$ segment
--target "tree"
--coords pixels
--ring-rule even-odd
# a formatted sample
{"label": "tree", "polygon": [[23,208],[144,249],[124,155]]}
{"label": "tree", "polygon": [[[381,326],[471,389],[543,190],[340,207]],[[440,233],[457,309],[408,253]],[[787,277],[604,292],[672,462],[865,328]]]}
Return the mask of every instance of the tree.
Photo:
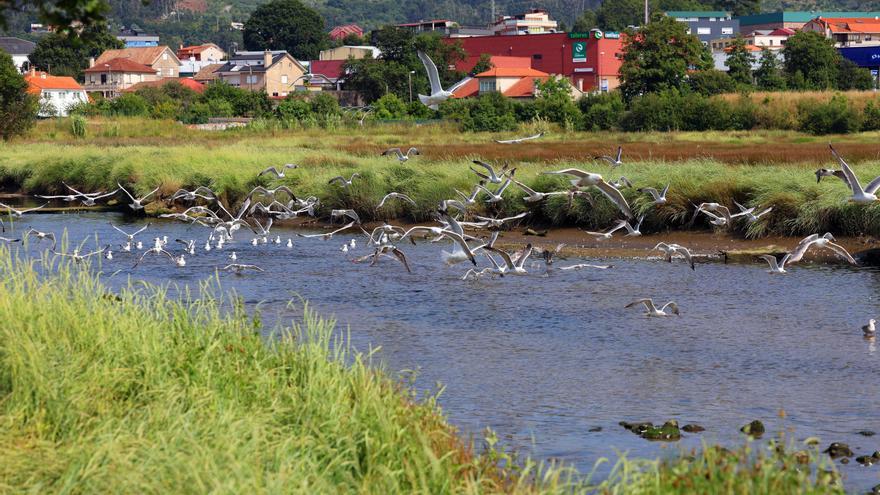
{"label": "tree", "polygon": [[752,85],[752,66],[754,63],[754,57],[749,49],[745,40],[741,35],[738,35],[730,47],[725,64],[728,68],[728,74],[737,84]]}
{"label": "tree", "polygon": [[757,14],[761,12],[761,0],[722,0],[714,2],[714,7],[729,12],[736,17],[747,15]]}
{"label": "tree", "polygon": [[736,90],[736,83],[729,74],[718,70],[713,69],[694,72],[689,77],[689,84],[694,91],[705,96],[711,96],[717,94],[732,92]]}
{"label": "tree", "polygon": [[779,66],[779,60],[776,52],[775,52],[764,46],[759,61],[759,65],[754,73],[756,84],[759,89],[770,91],[775,91],[784,90],[786,85]]}
{"label": "tree", "polygon": [[491,55],[486,53],[482,53],[479,59],[472,70],[470,72],[471,76],[490,70],[493,66],[491,59]]}
{"label": "tree", "polygon": [[96,23],[103,23],[109,6],[106,2],[90,0],[5,0],[0,2],[0,28],[8,28],[7,19],[12,12],[31,12],[36,11],[37,17],[45,23],[59,28],[63,31],[70,32],[70,27],[76,22],[87,26]]}
{"label": "tree", "polygon": [[623,45],[623,60],[620,73],[623,82],[620,86],[626,99],[630,99],[640,94],[659,91],[672,88],[679,88],[683,85],[688,68],[699,65],[703,46],[698,38],[687,33],[687,26],[670,17],[662,16],[637,31],[629,30]]}
{"label": "tree", "polygon": [[874,79],[869,70],[860,67],[853,62],[845,58],[841,57],[839,62],[838,71],[838,79],[837,88],[841,90],[869,90],[874,89]]}
{"label": "tree", "polygon": [[320,51],[327,46],[328,39],[324,29],[324,20],[317,11],[306,6],[298,0],[274,0],[258,7],[244,24],[243,41],[247,50],[285,50],[295,58],[301,60],[309,60],[316,59]]}
{"label": "tree", "polygon": [[38,98],[27,91],[28,85],[15,66],[10,55],[0,49],[0,137],[7,140],[16,135],[23,134],[33,126],[39,107]]}
{"label": "tree", "polygon": [[84,69],[88,68],[89,58],[97,57],[106,50],[121,48],[125,45],[108,31],[106,24],[97,24],[87,27],[79,32],[60,33],[51,33],[41,38],[29,58],[32,65],[37,69],[50,72],[54,75],[70,76],[81,80]]}
{"label": "tree", "polygon": [[788,79],[789,87],[793,89],[830,89],[836,86],[838,76],[839,54],[835,48],[833,41],[827,39],[820,33],[804,31],[800,31],[789,37],[783,50],[784,60],[784,70]]}
{"label": "tree", "polygon": [[[620,31],[630,26],[636,26],[644,23],[644,0],[606,0],[595,10],[586,10],[574,21],[573,32],[587,32],[595,27],[604,30]],[[650,0],[649,5],[650,12],[663,12],[673,10],[707,10],[707,6],[697,0]]]}

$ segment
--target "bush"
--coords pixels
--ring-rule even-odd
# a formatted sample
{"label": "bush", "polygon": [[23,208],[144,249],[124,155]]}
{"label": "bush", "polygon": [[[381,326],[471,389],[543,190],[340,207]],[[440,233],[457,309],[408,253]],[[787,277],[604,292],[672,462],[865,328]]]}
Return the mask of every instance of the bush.
{"label": "bush", "polygon": [[690,131],[726,130],[731,128],[731,116],[732,110],[730,105],[724,100],[704,97],[697,94],[694,94],[682,97],[681,114],[681,130]]}
{"label": "bush", "polygon": [[536,94],[535,105],[539,115],[552,122],[568,126],[581,124],[582,116],[578,106],[572,101],[571,92],[571,84],[567,78],[551,78],[545,81],[535,83]]}
{"label": "bush", "polygon": [[583,116],[583,123],[582,127],[587,130],[597,131],[598,130],[610,130],[618,127],[622,117],[625,112],[625,105],[621,93],[617,91],[588,95],[583,97],[578,101],[578,105]]}
{"label": "bush", "polygon": [[729,121],[731,129],[738,130],[750,130],[755,128],[758,122],[757,113],[757,107],[748,95],[742,94],[730,110],[730,117]]}
{"label": "bush", "polygon": [[851,61],[841,57],[838,67],[838,79],[837,88],[840,90],[869,90],[874,89],[875,82],[870,70],[862,68]]}
{"label": "bush", "polygon": [[86,134],[86,119],[81,115],[72,115],[70,119],[71,127],[71,132],[74,137],[79,138],[85,138]]}
{"label": "bush", "polygon": [[680,109],[683,104],[683,99],[677,90],[670,90],[658,93],[649,93],[635,98],[631,101],[630,109],[621,120],[621,128],[626,131],[670,131],[680,129],[682,125]]}
{"label": "bush", "polygon": [[473,131],[491,131],[493,132],[514,130],[516,127],[516,121],[513,114],[513,107],[512,102],[501,94],[496,92],[493,92],[486,95],[482,95],[476,99],[476,103],[470,111],[471,120],[469,125],[464,128],[464,130]]}
{"label": "bush", "polygon": [[338,116],[340,113],[340,108],[338,100],[331,95],[321,92],[310,100],[312,112],[319,117],[334,116]]}
{"label": "bush", "polygon": [[704,96],[710,96],[725,93],[729,93],[736,90],[736,82],[725,72],[714,69],[710,70],[697,71],[689,76],[689,82],[691,89],[695,92]]}
{"label": "bush", "polygon": [[276,109],[277,116],[285,121],[294,121],[301,122],[312,115],[312,108],[311,104],[299,95],[291,94],[283,101],[279,105]]}
{"label": "bush", "polygon": [[[387,93],[373,103],[372,105],[375,117],[382,120],[393,120],[402,119],[407,116],[407,105],[398,97],[393,93]],[[418,105],[427,109],[424,105]]]}
{"label": "bush", "polygon": [[109,114],[117,116],[146,116],[149,112],[149,108],[145,99],[135,93],[124,93],[109,102]]}
{"label": "bush", "polygon": [[862,126],[861,130],[866,131],[873,131],[880,130],[880,105],[878,105],[876,101],[869,101],[865,106],[863,112]]}
{"label": "bush", "polygon": [[819,135],[828,134],[842,134],[856,132],[861,128],[861,115],[854,109],[845,96],[838,94],[826,103],[822,103],[814,101],[806,101],[798,104],[799,122],[799,127],[801,131]]}

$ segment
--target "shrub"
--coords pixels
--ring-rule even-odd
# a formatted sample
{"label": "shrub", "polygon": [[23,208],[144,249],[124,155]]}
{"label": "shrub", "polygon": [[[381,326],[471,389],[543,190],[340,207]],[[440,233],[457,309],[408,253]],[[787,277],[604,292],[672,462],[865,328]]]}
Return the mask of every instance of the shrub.
{"label": "shrub", "polygon": [[833,96],[831,100],[825,103],[821,103],[814,101],[807,101],[800,103],[798,107],[799,119],[799,127],[801,131],[819,135],[826,134],[840,134],[856,132],[861,128],[861,116],[849,103],[846,97],[840,94]]}
{"label": "shrub", "polygon": [[71,127],[71,133],[74,137],[79,138],[85,138],[86,134],[86,119],[81,115],[72,115],[70,119]]}
{"label": "shrub", "polygon": [[869,70],[860,67],[851,61],[841,57],[838,66],[838,75],[837,88],[841,90],[870,90],[874,88],[874,79]]}
{"label": "shrub", "polygon": [[862,129],[864,131],[873,131],[880,130],[880,107],[875,100],[867,102],[863,110]]}
{"label": "shrub", "polygon": [[148,105],[145,99],[135,93],[125,93],[110,101],[110,114],[118,116],[144,116],[148,115],[149,111]]}
{"label": "shrub", "polygon": [[680,109],[683,103],[681,94],[675,89],[658,93],[649,93],[635,98],[631,101],[630,109],[621,120],[621,128],[626,131],[668,131],[680,129],[682,124]]}
{"label": "shrub", "polygon": [[285,121],[302,121],[312,115],[312,108],[311,104],[299,95],[290,95],[283,101],[279,105],[276,109],[277,116]]}
{"label": "shrub", "polygon": [[583,116],[583,128],[587,130],[610,130],[618,127],[621,119],[625,111],[625,104],[620,92],[616,91],[612,92],[586,95],[577,102]]}
{"label": "shrub", "polygon": [[725,100],[719,99],[711,99],[696,94],[686,96],[682,97],[681,106],[681,130],[692,131],[721,130],[728,130],[731,126],[730,116],[732,110],[730,106]]}
{"label": "shrub", "polygon": [[730,109],[729,128],[736,130],[750,130],[755,128],[758,122],[757,113],[757,107],[748,95],[742,94],[737,101]]}
{"label": "shrub", "polygon": [[420,103],[419,101],[414,101],[407,104],[407,114],[412,117],[421,119],[436,118],[437,112]]}
{"label": "shrub", "polygon": [[516,129],[516,121],[514,117],[512,102],[501,94],[496,92],[477,97],[476,102],[470,110],[470,121],[464,126],[464,130],[471,131],[507,131]]}
{"label": "shrub", "polygon": [[553,122],[568,126],[581,123],[582,115],[577,105],[571,99],[571,85],[567,78],[551,78],[543,82],[537,81],[535,85],[536,92],[535,105],[539,115]]}
{"label": "shrub", "polygon": [[714,69],[709,70],[697,71],[689,76],[689,83],[692,90],[704,96],[710,96],[719,94],[732,92],[736,90],[736,82],[725,72]]}
{"label": "shrub", "polygon": [[[402,119],[407,116],[407,105],[398,97],[393,93],[387,93],[377,100],[372,104],[375,117],[382,120]],[[419,104],[419,106],[428,109],[423,105]]]}
{"label": "shrub", "polygon": [[340,112],[340,108],[338,100],[330,95],[322,92],[310,99],[311,108],[313,113],[318,116],[338,116]]}

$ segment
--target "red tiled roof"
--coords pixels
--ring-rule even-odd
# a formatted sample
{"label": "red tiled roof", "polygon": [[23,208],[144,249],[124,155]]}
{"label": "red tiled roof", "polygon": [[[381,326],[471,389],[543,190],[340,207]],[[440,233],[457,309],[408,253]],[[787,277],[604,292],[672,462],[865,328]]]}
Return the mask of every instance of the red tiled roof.
{"label": "red tiled roof", "polygon": [[99,73],[111,71],[117,72],[138,73],[150,73],[155,74],[157,70],[146,65],[135,62],[127,58],[115,58],[109,60],[96,62],[94,66],[84,70],[85,73]]}
{"label": "red tiled roof", "polygon": [[833,33],[865,33],[867,34],[880,33],[880,21],[874,19],[848,18],[840,18],[830,19],[820,17],[815,20]]}
{"label": "red tiled roof", "polygon": [[358,36],[363,36],[363,29],[356,24],[348,24],[334,27],[329,33],[329,37],[333,40],[338,40],[343,38],[351,34],[355,34]]}
{"label": "red tiled roof", "polygon": [[479,91],[479,79],[473,78],[455,90],[453,94],[453,98],[465,98],[475,96],[477,96]]}
{"label": "red tiled roof", "polygon": [[218,79],[217,70],[225,65],[224,63],[217,63],[215,64],[210,64],[203,67],[193,76],[193,79],[197,81],[210,81]]}
{"label": "red tiled roof", "polygon": [[343,67],[347,60],[315,60],[310,62],[309,72],[313,74],[320,74],[334,80],[340,78],[343,74]]}
{"label": "red tiled roof", "polygon": [[75,81],[72,77],[62,76],[53,76],[40,71],[33,73],[29,73],[25,75],[25,79],[29,86],[28,91],[35,94],[39,94],[43,90],[83,90],[82,86]]}
{"label": "red tiled roof", "polygon": [[769,33],[769,36],[790,36],[795,34],[795,31],[791,29],[787,28],[779,28]]}
{"label": "red tiled roof", "polygon": [[474,77],[478,78],[483,77],[545,77],[549,75],[547,73],[533,69],[530,67],[494,67],[486,71],[478,74]]}
{"label": "red tiled roof", "polygon": [[546,75],[543,77],[525,77],[503,92],[503,95],[507,97],[530,97],[535,95],[535,79],[546,80],[550,75]]}
{"label": "red tiled roof", "polygon": [[205,88],[204,84],[201,83],[190,78],[180,78],[176,79],[172,78],[166,78],[153,81],[146,81],[135,84],[123,91],[128,92],[132,92],[149,87],[161,87],[167,84],[173,83],[177,83],[198,93],[204,92]]}
{"label": "red tiled roof", "polygon": [[143,65],[151,66],[161,55],[166,50],[170,51],[168,47],[164,46],[146,47],[138,47],[119,49],[108,50],[102,53],[96,61],[96,65],[105,63],[109,60],[117,58],[126,58]]}

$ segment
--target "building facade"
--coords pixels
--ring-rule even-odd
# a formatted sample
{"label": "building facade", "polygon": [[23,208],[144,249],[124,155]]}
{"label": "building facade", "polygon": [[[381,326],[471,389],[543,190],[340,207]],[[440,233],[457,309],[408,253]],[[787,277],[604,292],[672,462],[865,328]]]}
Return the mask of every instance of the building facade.
{"label": "building facade", "polygon": [[558,25],[556,21],[551,19],[548,12],[542,9],[533,9],[525,13],[512,16],[500,16],[490,27],[493,34],[510,35],[555,33],[558,29]]}
{"label": "building facade", "polygon": [[734,19],[729,12],[719,11],[670,11],[665,14],[688,26],[688,32],[696,36],[707,46],[714,39],[730,37],[736,35],[740,31],[738,19]]}
{"label": "building facade", "polygon": [[845,47],[875,45],[880,44],[880,20],[873,18],[827,18],[819,17],[806,23],[802,29],[804,31],[816,32],[833,41],[838,48]]}
{"label": "building facade", "polygon": [[35,43],[15,37],[0,37],[0,49],[11,55],[14,64],[19,71],[23,72],[29,68],[29,57],[35,47]]}
{"label": "building facade", "polygon": [[182,62],[188,60],[213,62],[215,63],[226,59],[226,53],[220,47],[213,43],[190,46],[180,46],[176,53],[177,58]]}
{"label": "building facade", "polygon": [[378,58],[381,52],[377,47],[371,46],[343,46],[319,51],[319,60],[347,60],[348,58],[361,59],[368,57]]}
{"label": "building facade", "polygon": [[471,72],[482,54],[510,57],[525,57],[531,60],[530,68],[555,76],[563,76],[569,79],[574,87],[581,92],[608,91],[619,86],[619,71],[621,64],[622,44],[618,33],[603,33],[596,31],[589,33],[555,33],[515,36],[496,36],[444,39],[448,43],[460,43],[467,54],[466,59],[456,64],[456,69],[463,72]]}
{"label": "building facade", "polygon": [[779,11],[738,17],[741,32],[748,33],[757,30],[773,30],[784,28],[795,30],[800,30],[810,21],[816,18],[821,17],[828,19],[845,18],[855,18],[870,19],[880,17],[880,12],[844,12],[822,11]]}
{"label": "building facade", "polygon": [[264,91],[271,97],[285,97],[296,90],[309,90],[305,82],[307,71],[304,66],[285,51],[237,52],[229,57],[229,61],[214,72],[219,79],[233,86],[254,91]]}
{"label": "building facade", "polygon": [[40,100],[39,117],[67,116],[71,107],[88,102],[88,98],[85,89],[71,77],[52,76],[44,72],[31,70],[26,74],[25,79],[28,85],[28,92],[38,96]]}
{"label": "building facade", "polygon": [[163,46],[130,48],[108,50],[102,53],[96,61],[95,65],[100,66],[114,59],[126,59],[137,64],[145,65],[152,68],[157,77],[178,78],[181,63],[173,51],[167,46]]}
{"label": "building facade", "polygon": [[114,98],[120,94],[126,89],[136,84],[147,81],[153,81],[161,79],[157,74],[156,70],[151,67],[138,63],[126,58],[116,58],[100,63],[90,63],[90,67],[84,70],[84,89],[89,93],[99,94],[106,98]]}
{"label": "building facade", "polygon": [[159,46],[159,36],[154,34],[148,34],[136,28],[129,29],[123,29],[115,37],[124,43],[126,48],[149,47],[154,47]]}

